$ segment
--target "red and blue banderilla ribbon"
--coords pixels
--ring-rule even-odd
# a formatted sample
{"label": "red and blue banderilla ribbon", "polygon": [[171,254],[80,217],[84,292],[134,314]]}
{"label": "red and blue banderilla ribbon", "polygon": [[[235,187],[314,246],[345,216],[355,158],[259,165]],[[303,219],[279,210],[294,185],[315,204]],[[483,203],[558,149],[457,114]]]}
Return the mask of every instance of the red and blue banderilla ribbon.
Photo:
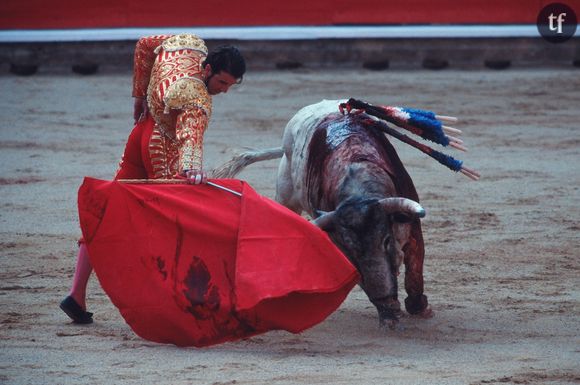
{"label": "red and blue banderilla ribbon", "polygon": [[456,172],[461,171],[463,162],[448,155],[438,151],[424,144],[420,143],[390,127],[384,122],[371,119],[368,119],[367,123],[371,126],[376,128],[385,133],[398,139],[403,142],[412,146],[436,160],[443,165]]}
{"label": "red and blue banderilla ribbon", "polygon": [[[343,113],[345,108],[348,112],[353,109],[360,110],[381,120],[368,119],[368,124],[373,127],[408,144],[433,158],[443,165],[456,172],[460,172],[473,179],[477,180],[480,175],[475,171],[465,167],[462,161],[438,151],[411,138],[388,126],[384,121],[392,123],[399,127],[405,129],[422,138],[447,147],[450,143],[449,137],[444,132],[442,123],[434,112],[419,109],[384,106],[374,106],[356,99],[351,98],[347,102],[340,105],[339,108]],[[453,143],[453,147],[464,150],[467,150],[457,143]]]}

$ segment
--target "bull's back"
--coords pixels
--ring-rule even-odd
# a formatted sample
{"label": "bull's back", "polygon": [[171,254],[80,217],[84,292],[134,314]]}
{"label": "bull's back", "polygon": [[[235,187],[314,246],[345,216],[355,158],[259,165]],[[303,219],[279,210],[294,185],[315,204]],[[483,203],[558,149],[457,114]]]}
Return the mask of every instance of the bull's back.
{"label": "bull's back", "polygon": [[[352,193],[363,196],[380,198],[390,196],[396,193],[393,188],[392,178],[396,173],[387,147],[388,142],[382,133],[375,130],[368,123],[370,118],[365,115],[354,114],[342,115],[338,113],[333,113],[326,116],[315,128],[308,145],[305,178],[305,184],[308,195],[309,206],[316,209],[321,209],[325,211],[334,210],[345,197]],[[342,191],[344,182],[355,169],[359,176],[355,178],[361,183],[356,192],[349,189]]]}
{"label": "bull's back", "polygon": [[384,171],[384,178],[393,179],[398,195],[418,201],[418,197],[412,181],[393,147],[382,133],[370,127],[364,120],[371,119],[366,115],[341,115],[337,106],[345,100],[324,100],[318,103],[304,107],[291,119],[287,125],[284,137],[284,151],[289,161],[294,193],[304,209],[310,213],[319,209],[332,209],[335,190],[340,184],[348,164],[367,162]]}
{"label": "bull's back", "polygon": [[297,112],[291,119],[286,126],[283,143],[284,151],[293,159],[295,155],[300,156],[309,142],[317,126],[330,114],[337,113],[339,104],[345,102],[345,100],[322,100],[324,101],[304,107]]}
{"label": "bull's back", "polygon": [[337,113],[339,104],[347,100],[322,100],[324,101],[304,107],[297,112],[291,119],[286,126],[283,139],[283,148],[290,174],[291,180],[293,200],[300,203],[301,207],[307,211],[311,212],[310,208],[308,204],[307,193],[304,183],[304,178],[306,171],[308,156],[308,146],[316,129],[323,120],[330,114]]}

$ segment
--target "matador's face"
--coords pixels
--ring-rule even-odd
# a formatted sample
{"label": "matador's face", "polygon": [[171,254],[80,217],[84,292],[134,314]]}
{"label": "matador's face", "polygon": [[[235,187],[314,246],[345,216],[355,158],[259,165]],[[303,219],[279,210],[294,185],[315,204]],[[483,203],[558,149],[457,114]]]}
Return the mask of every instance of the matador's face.
{"label": "matador's face", "polygon": [[227,72],[223,71],[215,74],[211,72],[211,68],[209,68],[209,73],[206,77],[206,84],[208,91],[209,95],[216,95],[220,93],[227,93],[228,89],[233,85],[238,83],[237,79]]}

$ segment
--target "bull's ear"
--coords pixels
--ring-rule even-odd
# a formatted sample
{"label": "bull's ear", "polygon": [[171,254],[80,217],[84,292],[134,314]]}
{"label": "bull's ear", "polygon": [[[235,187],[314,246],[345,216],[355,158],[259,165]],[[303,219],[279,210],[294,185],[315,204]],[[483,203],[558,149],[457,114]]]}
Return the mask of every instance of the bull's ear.
{"label": "bull's ear", "polygon": [[335,213],[334,211],[330,212],[320,212],[320,211],[316,213],[321,215],[320,216],[313,220],[312,223],[321,229],[328,232],[333,230],[335,226]]}

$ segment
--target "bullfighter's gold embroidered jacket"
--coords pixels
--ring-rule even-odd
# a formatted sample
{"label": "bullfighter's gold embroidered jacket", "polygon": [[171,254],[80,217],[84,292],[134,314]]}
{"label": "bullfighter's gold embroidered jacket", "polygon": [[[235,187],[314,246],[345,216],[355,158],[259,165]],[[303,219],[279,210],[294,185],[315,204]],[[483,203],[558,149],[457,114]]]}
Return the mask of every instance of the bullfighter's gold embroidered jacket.
{"label": "bullfighter's gold embroidered jacket", "polygon": [[208,92],[202,76],[202,64],[208,52],[203,40],[195,35],[183,34],[173,36],[163,35],[141,38],[137,44],[134,57],[133,97],[146,97],[149,111],[156,124],[149,142],[149,151],[155,178],[171,178],[185,170],[202,171],[203,151],[203,136],[211,116],[212,100]]}

